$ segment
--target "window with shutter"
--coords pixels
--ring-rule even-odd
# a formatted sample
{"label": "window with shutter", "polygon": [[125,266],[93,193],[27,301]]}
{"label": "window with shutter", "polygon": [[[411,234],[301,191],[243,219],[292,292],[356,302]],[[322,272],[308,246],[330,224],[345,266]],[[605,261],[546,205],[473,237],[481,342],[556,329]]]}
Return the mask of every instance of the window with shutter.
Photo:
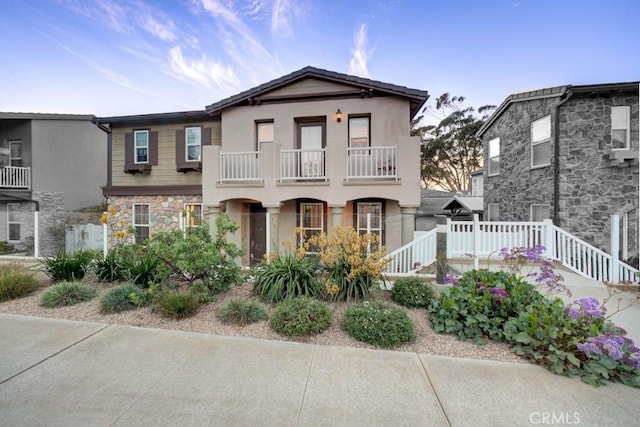
{"label": "window with shutter", "polygon": [[135,130],[134,132],[125,134],[124,154],[124,172],[130,174],[142,173],[148,175],[151,171],[151,166],[157,163],[157,132],[151,132],[148,130]]}

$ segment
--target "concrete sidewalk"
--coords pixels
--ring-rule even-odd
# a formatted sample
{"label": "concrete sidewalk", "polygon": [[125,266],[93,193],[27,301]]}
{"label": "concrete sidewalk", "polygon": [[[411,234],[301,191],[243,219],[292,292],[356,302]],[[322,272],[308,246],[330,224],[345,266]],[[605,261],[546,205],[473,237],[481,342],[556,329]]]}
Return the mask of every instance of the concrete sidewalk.
{"label": "concrete sidewalk", "polygon": [[79,322],[44,319],[1,314],[0,319],[0,341],[3,347],[0,362],[0,426],[216,425],[231,426],[313,426],[317,425],[380,426],[510,426],[576,424],[587,426],[640,426],[640,390],[617,384],[594,388],[577,380],[554,375],[534,365],[430,356],[411,353],[323,346]]}

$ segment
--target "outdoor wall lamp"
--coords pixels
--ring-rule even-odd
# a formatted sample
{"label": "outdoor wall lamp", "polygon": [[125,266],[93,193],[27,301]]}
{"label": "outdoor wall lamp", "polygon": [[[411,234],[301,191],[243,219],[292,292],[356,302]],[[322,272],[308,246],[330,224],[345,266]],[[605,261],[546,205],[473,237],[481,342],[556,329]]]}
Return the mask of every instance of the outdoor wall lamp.
{"label": "outdoor wall lamp", "polygon": [[342,120],[342,113],[340,109],[338,108],[336,112],[336,120],[339,124]]}

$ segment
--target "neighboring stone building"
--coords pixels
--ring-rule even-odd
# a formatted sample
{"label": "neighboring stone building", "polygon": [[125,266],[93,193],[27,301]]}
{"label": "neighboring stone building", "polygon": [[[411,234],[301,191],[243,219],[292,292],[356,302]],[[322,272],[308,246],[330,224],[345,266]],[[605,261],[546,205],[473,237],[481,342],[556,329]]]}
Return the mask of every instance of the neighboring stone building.
{"label": "neighboring stone building", "polygon": [[85,115],[22,113],[0,112],[0,241],[7,241],[18,249],[34,250],[34,211],[39,211],[39,255],[54,255],[64,244],[54,231],[64,224],[65,214],[79,209],[102,204],[103,200],[100,187],[106,183],[106,134],[98,129],[92,122],[93,116]]}
{"label": "neighboring stone building", "polygon": [[610,252],[610,216],[616,213],[621,216],[621,259],[628,259],[638,255],[639,149],[639,82],[556,87],[509,95],[478,132],[484,143],[484,200],[486,217],[492,220],[519,221],[539,221],[549,217],[559,227],[603,250]]}

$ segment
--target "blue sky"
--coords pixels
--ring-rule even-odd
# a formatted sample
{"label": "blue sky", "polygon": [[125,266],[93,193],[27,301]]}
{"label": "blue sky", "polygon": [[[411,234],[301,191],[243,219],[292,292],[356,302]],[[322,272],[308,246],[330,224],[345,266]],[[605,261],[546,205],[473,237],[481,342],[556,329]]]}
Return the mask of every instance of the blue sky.
{"label": "blue sky", "polygon": [[79,113],[109,116],[203,109],[208,104],[309,65],[430,91],[432,99],[444,92],[466,96],[470,105],[499,104],[509,93],[564,84],[583,84],[640,80],[640,2],[636,0],[441,0],[408,1],[322,0],[186,0],[182,1],[118,0],[3,0],[0,16],[0,111]]}

